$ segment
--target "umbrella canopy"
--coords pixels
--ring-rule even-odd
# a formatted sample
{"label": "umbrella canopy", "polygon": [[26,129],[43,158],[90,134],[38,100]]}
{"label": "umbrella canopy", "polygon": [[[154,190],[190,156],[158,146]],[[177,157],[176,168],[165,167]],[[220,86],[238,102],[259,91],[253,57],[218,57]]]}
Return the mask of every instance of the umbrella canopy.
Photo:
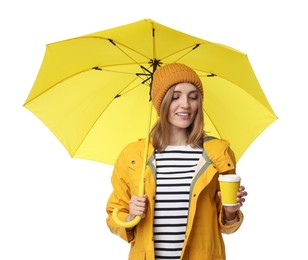
{"label": "umbrella canopy", "polygon": [[261,88],[257,80],[246,54],[227,46],[207,41],[170,28],[149,19],[145,19],[130,24],[54,43],[47,45],[45,56],[33,87],[24,105],[28,109],[34,113],[58,138],[72,157],[83,158],[113,165],[122,148],[128,143],[147,136],[150,128],[157,119],[156,111],[151,109],[150,94],[151,77],[157,67],[176,62],[185,64],[193,68],[201,78],[204,88],[204,101],[205,131],[210,135],[229,140],[238,160],[259,134],[277,118]]}

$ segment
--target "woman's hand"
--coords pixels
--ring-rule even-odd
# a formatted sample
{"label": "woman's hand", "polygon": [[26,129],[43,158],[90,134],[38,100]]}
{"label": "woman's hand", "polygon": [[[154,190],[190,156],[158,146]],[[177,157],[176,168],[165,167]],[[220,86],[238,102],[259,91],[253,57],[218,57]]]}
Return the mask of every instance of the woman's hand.
{"label": "woman's hand", "polygon": [[145,218],[148,202],[147,194],[142,196],[132,196],[130,201],[129,204],[129,214],[126,220],[128,222],[132,220],[137,216],[140,216],[141,218]]}

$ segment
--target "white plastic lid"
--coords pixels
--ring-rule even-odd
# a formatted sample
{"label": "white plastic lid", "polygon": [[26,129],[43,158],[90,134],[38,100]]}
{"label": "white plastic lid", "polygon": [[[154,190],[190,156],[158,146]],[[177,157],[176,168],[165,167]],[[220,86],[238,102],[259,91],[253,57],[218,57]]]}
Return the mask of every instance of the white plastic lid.
{"label": "white plastic lid", "polygon": [[220,174],[218,180],[224,182],[239,182],[241,181],[241,177],[239,175],[233,174]]}

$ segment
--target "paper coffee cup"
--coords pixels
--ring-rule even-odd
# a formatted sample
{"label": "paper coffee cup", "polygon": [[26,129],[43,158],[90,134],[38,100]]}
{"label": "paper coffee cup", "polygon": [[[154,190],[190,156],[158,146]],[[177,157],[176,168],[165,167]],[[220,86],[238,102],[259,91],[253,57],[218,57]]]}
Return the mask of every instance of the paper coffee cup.
{"label": "paper coffee cup", "polygon": [[221,198],[222,204],[226,206],[233,206],[238,205],[237,198],[237,193],[239,189],[241,179],[239,175],[233,174],[227,174],[223,175],[221,174],[218,179],[220,184]]}

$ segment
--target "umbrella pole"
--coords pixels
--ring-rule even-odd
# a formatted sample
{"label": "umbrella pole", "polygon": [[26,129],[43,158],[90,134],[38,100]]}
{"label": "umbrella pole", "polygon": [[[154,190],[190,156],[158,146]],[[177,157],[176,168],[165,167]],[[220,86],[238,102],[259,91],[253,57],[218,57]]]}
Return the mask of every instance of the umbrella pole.
{"label": "umbrella pole", "polygon": [[[148,152],[149,136],[151,124],[152,110],[152,103],[150,100],[149,105],[149,116],[146,140],[144,150],[144,156],[142,170],[141,178],[139,186],[138,196],[143,196],[144,194],[144,174],[146,167]],[[136,216],[133,220],[128,222],[120,220],[118,217],[118,213],[119,209],[115,208],[113,211],[112,216],[115,223],[121,227],[130,228],[135,226],[140,222],[141,218],[140,216]]]}

